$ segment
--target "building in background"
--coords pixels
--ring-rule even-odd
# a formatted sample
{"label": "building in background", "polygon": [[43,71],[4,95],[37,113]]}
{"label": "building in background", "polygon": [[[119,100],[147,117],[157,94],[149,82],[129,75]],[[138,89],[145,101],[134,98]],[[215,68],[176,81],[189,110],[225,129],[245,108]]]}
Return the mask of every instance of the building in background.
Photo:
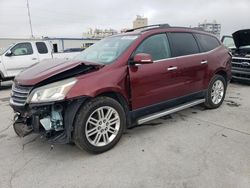
{"label": "building in background", "polygon": [[[88,31],[83,33],[83,38],[97,39],[101,39],[110,36],[115,35],[119,33],[123,33],[132,28],[122,28],[119,32],[116,30],[111,28],[109,29],[96,29],[90,28],[87,30]],[[137,15],[135,20],[133,22],[133,28],[143,27],[148,25],[148,18],[138,15]]]}
{"label": "building in background", "polygon": [[148,18],[143,17],[139,15],[138,14],[136,18],[133,22],[133,28],[137,28],[147,26],[148,24]]}
{"label": "building in background", "polygon": [[100,39],[110,36],[117,34],[119,34],[117,33],[119,32],[114,29],[95,29],[89,28],[87,32],[83,33],[83,37],[85,38],[96,39]]}
{"label": "building in background", "polygon": [[[62,52],[68,49],[77,48],[82,48],[84,49],[90,46],[101,39],[110,36],[120,33],[125,33],[128,29],[132,29],[130,28],[122,28],[119,32],[116,30],[111,28],[109,29],[94,29],[90,28],[87,30],[88,31],[83,33],[83,37],[81,38],[65,38],[51,37],[31,38],[0,38],[0,53],[9,46],[14,43],[24,42],[35,41],[49,41],[56,53],[57,52]],[[148,18],[138,15],[137,15],[135,20],[133,22],[133,28],[143,27],[148,25]]]}
{"label": "building in background", "polygon": [[198,26],[198,28],[204,29],[203,30],[213,34],[217,36],[219,38],[220,38],[221,28],[221,24],[217,23],[215,19],[213,22],[207,22],[206,19],[203,23],[199,23]]}

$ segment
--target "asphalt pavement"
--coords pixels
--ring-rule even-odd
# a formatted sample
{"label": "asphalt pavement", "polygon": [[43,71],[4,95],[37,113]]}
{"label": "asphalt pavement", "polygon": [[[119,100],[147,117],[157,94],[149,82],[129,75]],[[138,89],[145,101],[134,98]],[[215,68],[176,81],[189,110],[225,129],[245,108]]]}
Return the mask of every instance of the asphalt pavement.
{"label": "asphalt pavement", "polygon": [[102,154],[95,155],[79,150],[75,145],[50,145],[38,135],[29,135],[23,138],[16,137],[12,127],[13,112],[8,103],[11,86],[11,82],[6,82],[0,89],[0,188],[27,188],[31,187],[42,188],[46,187],[55,188],[61,187],[70,188],[106,187],[123,188],[159,187],[182,188],[250,188],[250,86],[237,83],[230,84],[224,103],[220,108],[213,110],[207,110],[200,106],[184,110],[179,112],[148,123],[136,128],[126,131],[119,143],[111,150]]}

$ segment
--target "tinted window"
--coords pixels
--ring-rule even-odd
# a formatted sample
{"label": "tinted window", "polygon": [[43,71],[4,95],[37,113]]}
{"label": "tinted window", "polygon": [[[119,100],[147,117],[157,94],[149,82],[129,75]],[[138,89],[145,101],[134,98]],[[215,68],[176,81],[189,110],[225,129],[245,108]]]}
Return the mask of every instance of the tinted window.
{"label": "tinted window", "polygon": [[166,34],[157,34],[159,35],[154,35],[144,40],[139,46],[135,52],[135,54],[133,55],[140,53],[146,53],[152,55],[153,60],[157,60],[164,59],[171,57],[169,44],[167,39]]}
{"label": "tinted window", "polygon": [[18,43],[20,44],[16,44],[11,50],[11,51],[13,55],[13,56],[28,55],[33,54],[33,50],[31,44],[29,43]]}
{"label": "tinted window", "polygon": [[170,33],[169,36],[171,37],[172,49],[172,53],[174,57],[178,56],[182,56],[187,55],[199,53],[199,49],[196,41],[194,37],[191,33]]}
{"label": "tinted window", "polygon": [[44,54],[48,53],[48,50],[46,44],[43,42],[36,42],[36,45],[37,49],[40,54]]}
{"label": "tinted window", "polygon": [[214,49],[219,46],[220,46],[220,44],[216,38],[212,36],[201,34],[195,34],[198,39],[201,46],[201,50],[202,52],[206,52]]}

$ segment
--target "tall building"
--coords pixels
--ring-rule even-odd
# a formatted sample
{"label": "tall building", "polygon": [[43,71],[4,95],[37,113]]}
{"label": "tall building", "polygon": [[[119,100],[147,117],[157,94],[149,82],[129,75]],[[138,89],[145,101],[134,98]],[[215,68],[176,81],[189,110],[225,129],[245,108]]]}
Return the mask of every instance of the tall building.
{"label": "tall building", "polygon": [[220,38],[221,28],[221,24],[218,24],[215,20],[212,22],[207,22],[206,20],[202,23],[200,23],[199,22],[198,27],[203,29],[203,30],[213,34],[217,36],[219,38]]}
{"label": "tall building", "polygon": [[133,22],[133,28],[143,27],[148,25],[148,18],[143,17],[139,15],[138,14],[136,18]]}

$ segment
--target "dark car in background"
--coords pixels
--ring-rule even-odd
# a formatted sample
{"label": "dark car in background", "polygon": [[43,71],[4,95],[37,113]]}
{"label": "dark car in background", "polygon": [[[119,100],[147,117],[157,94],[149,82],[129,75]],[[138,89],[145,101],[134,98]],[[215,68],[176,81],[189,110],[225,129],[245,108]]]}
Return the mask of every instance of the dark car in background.
{"label": "dark car in background", "polygon": [[73,141],[79,148],[95,153],[99,153],[109,150],[118,142],[126,128],[130,128],[169,114],[200,104],[204,104],[208,108],[212,109],[217,108],[222,104],[225,96],[227,85],[231,78],[231,57],[229,52],[216,37],[208,33],[188,28],[174,27],[167,25],[155,25],[126,31],[126,33],[105,38],[85,50],[74,59],[66,61],[52,60],[38,64],[24,71],[16,77],[12,89],[10,104],[16,113],[14,125],[14,129],[18,135],[23,136],[29,133],[34,132],[45,135],[51,143],[68,143]]}
{"label": "dark car in background", "polygon": [[242,81],[249,83],[250,83],[250,29],[244,29],[246,30],[241,30],[237,31],[230,36],[223,36],[222,40],[223,44],[231,50],[233,56],[232,59],[232,78],[233,80]]}

